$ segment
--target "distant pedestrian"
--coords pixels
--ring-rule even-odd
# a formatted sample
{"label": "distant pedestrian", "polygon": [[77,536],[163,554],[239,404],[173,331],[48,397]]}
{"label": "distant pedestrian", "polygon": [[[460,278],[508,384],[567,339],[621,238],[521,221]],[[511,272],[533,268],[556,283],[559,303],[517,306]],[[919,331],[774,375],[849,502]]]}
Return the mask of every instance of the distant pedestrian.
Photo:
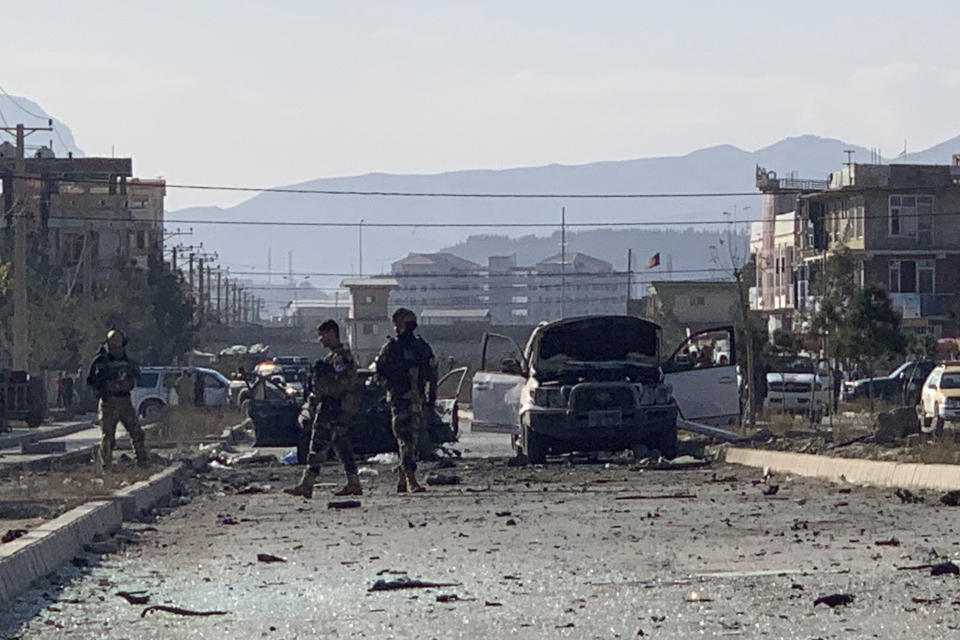
{"label": "distant pedestrian", "polygon": [[179,406],[184,407],[194,406],[194,383],[188,370],[182,370],[175,383],[175,388],[178,400]]}
{"label": "distant pedestrian", "polygon": [[397,337],[388,339],[376,359],[375,364],[377,375],[386,388],[388,404],[390,408],[392,429],[398,444],[400,463],[400,476],[396,492],[421,492],[425,490],[416,480],[419,440],[425,436],[423,412],[435,404],[437,389],[437,363],[431,348],[425,340],[414,333],[417,326],[416,315],[410,309],[398,308],[392,317]]}
{"label": "distant pedestrian", "polygon": [[64,408],[70,409],[73,403],[74,389],[74,382],[73,378],[69,373],[65,373],[63,380],[63,392]]}
{"label": "distant pedestrian", "polygon": [[57,377],[55,382],[56,386],[56,407],[65,407],[64,397],[63,380],[63,376],[62,372],[58,372]]}
{"label": "distant pedestrian", "polygon": [[139,366],[126,353],[127,340],[125,335],[117,329],[111,329],[91,365],[87,377],[87,384],[95,390],[99,399],[98,407],[100,425],[102,433],[100,451],[104,468],[109,469],[112,464],[112,456],[116,438],[116,430],[118,423],[122,423],[130,437],[138,464],[144,465],[148,463],[144,432],[140,425],[134,408],[131,401],[131,392],[140,374]]}
{"label": "distant pedestrian", "polygon": [[203,374],[199,371],[195,371],[194,386],[193,392],[194,396],[194,405],[197,407],[202,407],[205,405],[204,398],[204,385]]}

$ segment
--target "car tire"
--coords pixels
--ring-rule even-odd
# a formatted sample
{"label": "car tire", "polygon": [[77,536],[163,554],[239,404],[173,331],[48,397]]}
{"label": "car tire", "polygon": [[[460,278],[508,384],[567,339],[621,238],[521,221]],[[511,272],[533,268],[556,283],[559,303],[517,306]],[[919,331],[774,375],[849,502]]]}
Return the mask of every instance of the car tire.
{"label": "car tire", "polygon": [[652,449],[656,449],[660,452],[661,456],[668,459],[672,459],[676,457],[677,453],[678,432],[675,427],[661,433],[656,439],[651,441],[648,446]]}
{"label": "car tire", "polygon": [[943,433],[944,425],[944,419],[940,416],[939,407],[936,403],[934,409],[933,423],[934,427],[933,432],[936,437],[940,437]]}
{"label": "car tire", "polygon": [[149,400],[141,404],[138,413],[141,419],[148,420],[148,421],[157,419],[163,412],[165,406],[160,400]]}
{"label": "car tire", "polygon": [[546,452],[540,437],[528,427],[523,427],[522,440],[523,452],[530,464],[543,464],[546,460]]}
{"label": "car tire", "polygon": [[240,404],[239,408],[241,416],[245,418],[251,418],[250,411],[250,404],[251,404],[249,399],[244,399]]}
{"label": "car tire", "polygon": [[933,420],[925,414],[922,403],[916,406],[916,411],[920,427],[920,431],[923,433],[930,433],[933,429]]}

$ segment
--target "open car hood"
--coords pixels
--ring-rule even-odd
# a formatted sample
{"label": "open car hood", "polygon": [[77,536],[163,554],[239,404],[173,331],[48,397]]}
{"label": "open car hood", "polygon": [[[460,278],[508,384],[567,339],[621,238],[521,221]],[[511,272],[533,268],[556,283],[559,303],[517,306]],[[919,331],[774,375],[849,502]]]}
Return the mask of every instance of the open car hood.
{"label": "open car hood", "polygon": [[536,329],[529,347],[531,373],[541,382],[571,378],[598,380],[630,379],[644,382],[659,379],[659,326],[649,321],[629,316],[593,316],[563,320]]}

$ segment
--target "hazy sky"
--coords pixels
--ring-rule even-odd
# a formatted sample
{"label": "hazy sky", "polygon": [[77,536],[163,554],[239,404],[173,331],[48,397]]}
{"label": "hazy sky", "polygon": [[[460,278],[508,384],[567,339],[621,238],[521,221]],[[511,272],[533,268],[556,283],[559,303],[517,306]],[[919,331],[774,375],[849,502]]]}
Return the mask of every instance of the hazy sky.
{"label": "hazy sky", "polygon": [[[54,2],[35,0],[4,4],[4,35],[0,42],[0,85],[12,93],[29,97],[69,125],[87,155],[132,154],[138,176],[163,176],[174,182],[262,186],[293,183],[313,178],[378,171],[410,173],[672,155],[723,142],[754,150],[787,136],[807,133],[840,138],[894,155],[906,143],[913,152],[960,134],[960,82],[956,30],[960,22],[960,1],[876,0],[867,2],[621,1],[299,1],[248,2],[238,0]],[[169,209],[198,204],[232,205],[245,195],[169,191]],[[0,99],[0,108],[11,118],[11,107]]]}

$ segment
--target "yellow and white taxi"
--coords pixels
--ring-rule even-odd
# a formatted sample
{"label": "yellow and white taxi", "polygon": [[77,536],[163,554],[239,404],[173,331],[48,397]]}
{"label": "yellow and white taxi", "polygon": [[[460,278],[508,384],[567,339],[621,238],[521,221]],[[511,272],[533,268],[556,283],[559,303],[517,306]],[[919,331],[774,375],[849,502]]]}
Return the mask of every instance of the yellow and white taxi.
{"label": "yellow and white taxi", "polygon": [[949,362],[941,364],[934,368],[925,381],[921,395],[920,402],[917,408],[921,423],[921,428],[925,433],[942,431],[945,423],[960,423],[960,362]]}

